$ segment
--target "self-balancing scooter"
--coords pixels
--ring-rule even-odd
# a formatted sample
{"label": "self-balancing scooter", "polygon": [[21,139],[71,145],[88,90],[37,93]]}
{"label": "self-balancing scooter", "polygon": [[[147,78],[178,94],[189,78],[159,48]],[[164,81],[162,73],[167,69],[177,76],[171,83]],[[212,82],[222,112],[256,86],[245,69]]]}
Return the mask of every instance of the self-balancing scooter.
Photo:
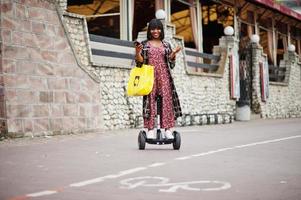
{"label": "self-balancing scooter", "polygon": [[176,131],[173,131],[173,139],[170,139],[166,138],[161,130],[160,123],[160,114],[159,114],[162,110],[161,105],[162,107],[162,100],[160,96],[157,96],[156,101],[157,99],[157,123],[156,134],[156,138],[153,139],[147,138],[146,132],[143,130],[140,131],[138,137],[138,146],[140,150],[144,150],[145,148],[146,143],[151,144],[163,145],[164,144],[173,144],[173,149],[175,150],[179,150],[181,145],[181,140],[180,133]]}

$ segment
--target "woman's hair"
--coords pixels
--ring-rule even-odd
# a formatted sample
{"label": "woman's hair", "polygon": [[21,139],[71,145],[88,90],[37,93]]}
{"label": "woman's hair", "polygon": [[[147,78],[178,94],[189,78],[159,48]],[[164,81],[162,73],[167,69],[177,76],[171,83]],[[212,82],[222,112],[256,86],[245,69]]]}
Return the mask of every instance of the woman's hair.
{"label": "woman's hair", "polygon": [[158,19],[153,19],[149,22],[147,32],[147,39],[150,40],[152,39],[151,30],[157,29],[156,28],[161,30],[160,36],[160,40],[163,40],[164,38],[164,31],[162,22]]}

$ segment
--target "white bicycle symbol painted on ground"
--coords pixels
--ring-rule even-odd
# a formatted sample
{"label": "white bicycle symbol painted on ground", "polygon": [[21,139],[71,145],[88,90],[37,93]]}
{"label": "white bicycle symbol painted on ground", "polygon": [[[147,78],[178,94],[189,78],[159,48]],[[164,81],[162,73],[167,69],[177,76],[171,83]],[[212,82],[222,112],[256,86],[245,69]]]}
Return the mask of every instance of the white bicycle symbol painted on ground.
{"label": "white bicycle symbol painted on ground", "polygon": [[[231,184],[229,182],[221,181],[213,180],[215,181],[205,180],[182,182],[170,183],[168,178],[164,177],[162,177],[142,176],[144,177],[138,177],[126,179],[125,179],[121,181],[120,180],[121,188],[128,189],[133,189],[139,187],[160,187],[159,192],[170,192],[168,193],[176,192],[180,189],[184,190],[193,191],[217,191],[226,190],[230,188],[231,188]],[[194,187],[191,186],[193,185]],[[161,188],[166,188],[164,189]]]}

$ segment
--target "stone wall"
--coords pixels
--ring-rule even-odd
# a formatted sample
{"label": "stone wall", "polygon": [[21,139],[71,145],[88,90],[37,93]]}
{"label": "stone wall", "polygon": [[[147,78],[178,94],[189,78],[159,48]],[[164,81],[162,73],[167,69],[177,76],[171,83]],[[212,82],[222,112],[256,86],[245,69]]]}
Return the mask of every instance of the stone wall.
{"label": "stone wall", "polygon": [[63,10],[63,11],[67,9],[67,0],[55,0],[57,3],[60,9]]}
{"label": "stone wall", "polygon": [[[197,75],[192,75],[187,73],[185,55],[183,50],[178,56],[176,68],[172,71],[182,105],[184,116],[178,120],[178,125],[200,124],[215,121],[219,123],[228,122],[232,120],[231,116],[235,115],[235,100],[230,99],[229,82],[229,61],[228,56],[238,50],[237,41],[228,37],[221,38],[219,46],[215,47],[214,53],[219,54],[226,57],[224,67],[221,72],[222,76],[213,76],[209,74]],[[130,69],[120,68],[113,63],[109,66],[92,66],[91,63],[87,63],[87,55],[91,56],[89,51],[90,49],[87,35],[85,18],[79,15],[65,13],[64,17],[67,29],[70,35],[80,60],[82,60],[83,68],[90,74],[96,74],[101,85],[100,90],[100,98],[103,100],[101,104],[101,110],[103,118],[103,124],[105,129],[123,128],[141,126],[142,122],[141,115],[141,98],[137,97],[128,97],[125,95],[126,85]],[[261,117],[266,118],[300,117],[301,113],[300,70],[300,62],[298,63],[297,55],[287,52],[284,59],[280,65],[286,68],[286,78],[284,83],[276,83],[270,82],[269,87],[270,95],[265,103],[261,98],[259,62],[265,59],[261,47],[257,45],[253,45],[252,54],[252,74],[253,79],[252,82],[253,89],[252,96],[252,111],[261,114]],[[167,41],[171,42],[174,46],[178,44],[183,46],[181,39],[175,37],[172,26],[167,26],[166,35]],[[60,6],[62,10],[66,10],[67,0],[58,0]],[[213,117],[210,113],[228,113],[224,116],[218,115]],[[226,55],[220,54],[226,50]],[[225,117],[230,116],[226,120]]]}
{"label": "stone wall", "polygon": [[[175,69],[173,71],[173,75],[175,83],[179,96],[184,116],[178,120],[178,123],[183,125],[215,123],[213,115],[209,116],[209,114],[217,114],[218,121],[217,123],[230,123],[235,112],[235,100],[230,98],[229,85],[229,61],[228,56],[232,54],[235,44],[233,38],[222,37],[220,40],[220,45],[215,48],[215,54],[221,55],[221,60],[226,60],[226,62],[219,67],[223,70],[220,76],[216,74],[205,73],[202,75],[192,75],[187,73],[186,68],[187,68],[185,55],[183,50],[178,56]],[[176,40],[173,36],[170,40],[174,47],[179,44],[183,44],[183,41],[181,40]],[[192,120],[191,121],[192,116],[197,116]],[[209,123],[207,117],[211,118]],[[183,45],[182,45],[182,49],[184,49]]]}
{"label": "stone wall", "polygon": [[301,64],[299,61],[298,55],[294,52],[285,52],[284,58],[280,63],[280,67],[286,68],[285,78],[283,82],[269,82],[269,98],[264,102],[261,97],[260,81],[259,62],[265,59],[263,55],[263,51],[261,46],[257,45],[253,45],[252,53],[253,55],[253,98],[253,109],[260,113],[262,118],[282,118],[301,117]]}
{"label": "stone wall", "polygon": [[[229,90],[229,77],[228,60],[224,65],[224,71],[222,76],[206,75],[201,76],[187,75],[185,66],[186,64],[183,44],[183,40],[175,37],[174,33],[173,26],[167,26],[165,32],[165,39],[171,43],[173,47],[180,45],[183,50],[177,55],[176,66],[172,71],[176,88],[178,92],[184,116],[178,119],[177,124],[182,125],[224,123],[230,123],[233,119],[235,108],[235,100],[230,99]],[[101,85],[102,113],[105,128],[109,129],[135,127],[142,127],[142,97],[126,97],[126,86],[130,70],[125,68],[102,66],[94,66],[100,77]],[[232,37],[228,38],[225,37],[221,39],[221,46],[217,48],[216,53],[220,55],[222,51],[229,51],[230,55],[232,51],[231,46],[235,46],[235,42]],[[138,39],[144,40],[145,34],[141,33]]]}
{"label": "stone wall", "polygon": [[24,1],[26,0],[1,0],[1,48],[2,56],[1,60],[0,89],[0,95],[5,100],[0,102],[2,106],[6,106],[5,115],[1,112],[1,120],[8,123],[4,131],[10,136],[43,135],[90,131],[97,131],[102,127],[99,84],[81,68],[74,54],[72,46],[70,44],[56,6],[54,1],[38,0]]}
{"label": "stone wall", "polygon": [[[178,125],[204,124],[211,123],[224,123],[231,122],[232,117],[235,113],[235,100],[230,99],[229,82],[229,61],[228,56],[238,50],[238,42],[232,37],[222,37],[219,46],[215,47],[214,53],[225,57],[225,61],[222,76],[215,76],[211,74],[195,75],[188,74],[186,71],[186,63],[184,50],[178,55],[176,68],[172,71],[182,105],[184,116],[178,120]],[[96,73],[99,78],[101,85],[100,89],[101,91],[102,106],[101,113],[102,111],[104,129],[115,129],[142,126],[141,110],[141,106],[142,99],[138,97],[126,97],[126,83],[128,79],[129,69],[124,68],[120,68],[113,63],[109,66],[92,66],[89,64],[85,66],[90,72]],[[252,55],[253,59],[253,103],[252,107],[265,118],[279,118],[300,116],[300,92],[296,92],[294,96],[290,94],[298,90],[299,87],[289,88],[280,83],[276,86],[272,82],[270,85],[270,98],[265,102],[261,101],[260,86],[260,78],[258,61],[263,59],[262,47],[254,47]],[[64,21],[68,24],[70,34],[75,36],[71,38],[80,38],[76,36],[80,31],[85,23],[84,18],[74,15],[66,14],[65,17],[69,19]],[[166,40],[170,42],[174,46],[179,45],[183,47],[183,43],[181,39],[177,38],[174,34],[173,26],[167,26],[166,33]],[[286,62],[287,74],[291,73],[289,69],[292,67],[298,70],[298,63],[291,63]],[[79,49],[86,48],[89,50],[88,42],[82,42]],[[294,85],[300,85],[300,79],[294,78]],[[294,97],[289,100],[282,95],[282,93]],[[83,53],[79,53],[79,57],[85,57]],[[75,44],[80,44],[76,39],[73,40]],[[75,21],[81,18],[79,24]],[[141,40],[146,35],[142,33]],[[217,116],[210,115],[210,113],[217,114]],[[301,74],[297,72],[294,76]],[[280,101],[279,98],[285,98]],[[283,90],[280,88],[288,88]]]}
{"label": "stone wall", "polygon": [[75,55],[81,68],[87,72],[95,81],[99,82],[99,76],[94,67],[92,67],[91,62],[91,49],[89,45],[89,35],[87,27],[86,19],[83,16],[71,13],[65,12],[59,12],[62,16],[63,24],[71,43],[70,44],[73,48],[75,52]]}
{"label": "stone wall", "polygon": [[[221,76],[204,74],[203,76],[188,75],[186,72],[186,64],[184,50],[183,41],[175,36],[174,26],[168,24],[165,31],[165,39],[174,46],[178,45],[182,46],[183,51],[178,55],[177,60],[176,68],[172,71],[176,87],[178,91],[184,115],[183,117],[178,119],[178,125],[204,124],[213,123],[230,123],[233,119],[235,108],[235,100],[231,100],[229,94],[229,79],[228,58],[222,58],[227,60],[222,69],[223,71]],[[92,66],[91,63],[85,62],[90,50],[86,28],[86,24],[85,20],[82,16],[68,13],[64,13],[64,21],[71,40],[79,59],[82,60],[83,67],[91,74],[96,74],[100,83],[101,115],[103,118],[103,129],[116,129],[134,127],[142,127],[142,97],[128,97],[126,94],[126,86],[130,70],[132,66],[127,66],[129,68],[119,67],[117,63],[113,63],[109,66],[103,65]],[[233,51],[233,47],[237,45],[237,41],[233,41],[233,37],[227,38],[225,37],[221,39],[221,46],[216,47],[215,53],[220,55],[223,50],[230,53]],[[140,40],[145,39],[146,35],[142,32],[139,36]]]}

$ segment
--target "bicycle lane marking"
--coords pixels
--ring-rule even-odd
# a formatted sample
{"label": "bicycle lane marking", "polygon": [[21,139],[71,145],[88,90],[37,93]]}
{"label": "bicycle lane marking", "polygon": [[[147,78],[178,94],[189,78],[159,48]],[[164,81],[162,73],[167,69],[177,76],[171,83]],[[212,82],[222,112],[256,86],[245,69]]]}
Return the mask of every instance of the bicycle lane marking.
{"label": "bicycle lane marking", "polygon": [[108,179],[114,179],[127,175],[132,174],[137,172],[142,171],[147,169],[147,167],[139,167],[135,168],[122,171],[116,174],[108,175],[101,177],[80,182],[71,184],[68,186],[73,187],[82,187],[88,185],[97,183],[102,182]]}
{"label": "bicycle lane marking", "polygon": [[[157,191],[162,192],[173,193],[178,191],[180,189],[190,191],[217,191],[226,190],[231,188],[231,184],[229,182],[213,180],[214,181],[208,180],[200,180],[196,181],[180,182],[170,183],[168,178],[164,177],[163,177],[142,176],[144,177],[138,177],[125,179],[120,181],[120,185],[121,184],[120,188],[127,189],[133,189],[135,188],[144,186],[145,187],[158,187],[162,188],[166,187],[166,189],[160,189]],[[206,185],[204,186],[198,187],[195,185]],[[157,183],[153,183],[153,181],[157,181]],[[213,185],[209,188],[208,185]]]}
{"label": "bicycle lane marking", "polygon": [[[156,163],[150,164],[144,167],[143,166],[121,171],[116,174],[112,174],[87,180],[74,183],[67,185],[69,186],[61,187],[60,189],[50,190],[46,190],[28,194],[11,198],[7,199],[10,200],[23,199],[27,199],[44,196],[60,193],[59,192],[64,192],[64,188],[81,187],[102,182],[106,180],[113,179],[115,179],[132,174],[152,168],[164,166],[165,165],[172,162],[172,160],[171,159],[170,161],[162,163]],[[272,143],[279,142],[287,140],[301,138],[301,135],[297,135],[293,136],[263,141],[234,146],[232,147],[228,147],[210,151],[199,153],[181,157],[178,157],[174,159],[173,160],[180,161],[214,154],[231,150],[246,148],[254,146]]]}

